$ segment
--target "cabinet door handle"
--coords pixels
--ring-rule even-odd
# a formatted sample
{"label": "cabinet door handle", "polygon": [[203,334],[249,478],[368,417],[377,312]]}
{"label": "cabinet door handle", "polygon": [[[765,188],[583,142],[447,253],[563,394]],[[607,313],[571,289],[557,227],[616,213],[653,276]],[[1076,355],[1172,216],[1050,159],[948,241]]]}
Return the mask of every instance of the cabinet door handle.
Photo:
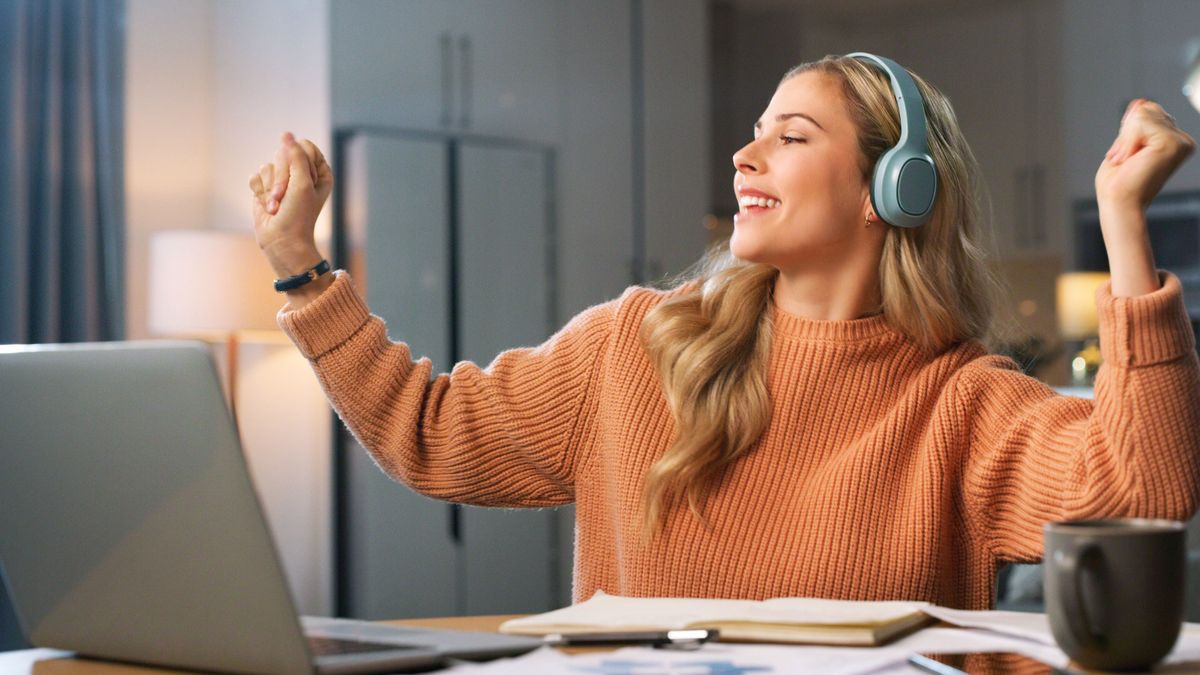
{"label": "cabinet door handle", "polygon": [[443,31],[440,36],[440,54],[441,58],[440,65],[442,110],[439,124],[444,128],[451,125],[452,115],[451,110],[453,103],[452,98],[453,94],[452,69],[453,48],[451,35],[447,31]]}
{"label": "cabinet door handle", "polygon": [[1038,246],[1044,246],[1046,242],[1047,223],[1045,217],[1045,173],[1044,166],[1036,162],[1032,167],[1030,204],[1031,212],[1031,221],[1032,243]]}
{"label": "cabinet door handle", "polygon": [[460,98],[460,126],[464,129],[470,128],[471,122],[470,112],[472,107],[473,78],[473,62],[472,55],[473,49],[469,35],[461,35],[458,42],[459,46],[461,75],[460,80],[461,91]]}
{"label": "cabinet door handle", "polygon": [[461,544],[462,540],[462,506],[458,504],[448,504],[448,532],[451,542],[456,545]]}
{"label": "cabinet door handle", "polygon": [[1013,243],[1018,251],[1027,247],[1030,242],[1029,234],[1031,225],[1030,220],[1031,215],[1030,202],[1030,166],[1022,166],[1017,168],[1015,179],[1015,201],[1012,216],[1014,218]]}

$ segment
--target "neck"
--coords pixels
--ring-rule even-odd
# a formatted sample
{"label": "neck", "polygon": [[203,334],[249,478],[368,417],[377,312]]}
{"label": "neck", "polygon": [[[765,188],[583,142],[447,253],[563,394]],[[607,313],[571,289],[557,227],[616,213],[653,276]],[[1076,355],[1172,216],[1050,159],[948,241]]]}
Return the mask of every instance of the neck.
{"label": "neck", "polygon": [[809,269],[789,271],[781,270],[775,282],[774,302],[782,310],[790,314],[807,319],[836,321],[857,319],[879,313],[881,309],[881,298],[877,259],[872,261],[865,258],[861,261],[843,261],[834,269]]}

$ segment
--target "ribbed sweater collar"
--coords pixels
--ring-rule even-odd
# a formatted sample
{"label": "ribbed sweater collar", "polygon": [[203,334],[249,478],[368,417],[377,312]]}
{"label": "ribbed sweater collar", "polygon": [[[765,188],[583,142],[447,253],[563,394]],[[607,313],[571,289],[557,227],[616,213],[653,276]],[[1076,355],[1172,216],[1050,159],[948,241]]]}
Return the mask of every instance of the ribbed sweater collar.
{"label": "ribbed sweater collar", "polygon": [[852,342],[885,335],[900,336],[887,321],[883,313],[863,318],[848,320],[820,320],[804,318],[787,312],[773,304],[773,331],[775,336],[803,340],[817,340],[839,342]]}

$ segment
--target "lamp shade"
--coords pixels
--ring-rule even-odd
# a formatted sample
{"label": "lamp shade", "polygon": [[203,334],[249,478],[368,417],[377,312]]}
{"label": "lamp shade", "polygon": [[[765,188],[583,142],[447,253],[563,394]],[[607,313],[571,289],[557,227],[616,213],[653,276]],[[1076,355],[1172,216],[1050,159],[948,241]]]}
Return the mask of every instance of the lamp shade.
{"label": "lamp shade", "polygon": [[1186,46],[1191,53],[1182,90],[1183,94],[1197,111],[1200,111],[1200,39],[1194,39]]}
{"label": "lamp shade", "polygon": [[148,327],[152,333],[160,335],[205,337],[226,336],[235,331],[278,331],[275,315],[285,302],[272,288],[273,274],[251,234],[214,229],[210,230],[161,230],[152,235],[149,248],[149,276]]}
{"label": "lamp shade", "polygon": [[1070,340],[1082,340],[1098,335],[1098,319],[1095,296],[1097,289],[1109,279],[1109,274],[1102,272],[1071,272],[1060,275],[1057,280],[1057,312],[1059,333],[1064,338]]}

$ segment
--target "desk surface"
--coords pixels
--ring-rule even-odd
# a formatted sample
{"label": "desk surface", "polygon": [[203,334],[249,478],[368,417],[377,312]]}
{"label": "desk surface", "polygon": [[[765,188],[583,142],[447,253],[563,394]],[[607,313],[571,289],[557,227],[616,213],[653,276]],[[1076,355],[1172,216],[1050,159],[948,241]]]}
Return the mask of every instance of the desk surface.
{"label": "desk surface", "polygon": [[[144,675],[182,672],[172,670],[72,657],[70,653],[46,649],[31,649],[0,653],[0,673],[16,675]],[[423,627],[496,632],[501,623],[518,615],[496,615],[488,616],[452,617],[387,621],[382,623]]]}

